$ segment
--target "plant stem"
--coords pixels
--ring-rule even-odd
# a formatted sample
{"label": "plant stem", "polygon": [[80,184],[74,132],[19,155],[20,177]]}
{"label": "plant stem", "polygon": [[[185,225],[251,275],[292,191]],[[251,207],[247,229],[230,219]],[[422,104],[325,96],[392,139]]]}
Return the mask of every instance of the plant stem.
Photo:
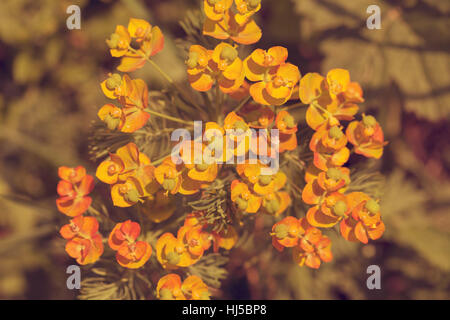
{"label": "plant stem", "polygon": [[175,88],[179,92],[181,96],[185,97],[196,109],[202,113],[204,113],[203,109],[199,106],[192,100],[190,96],[186,95],[185,91],[162,69],[152,60],[148,57],[142,53],[135,49],[129,46],[128,50],[133,53],[137,54],[144,58],[148,62],[165,78],[167,82]]}
{"label": "plant stem", "polygon": [[187,121],[161,113],[151,110],[147,108],[144,111],[150,114],[163,118],[176,122],[184,124],[192,125],[193,124],[189,121]]}
{"label": "plant stem", "polygon": [[294,109],[294,108],[306,106],[307,105],[301,102],[300,102],[293,104],[285,107],[281,109],[286,111],[289,110]]}
{"label": "plant stem", "polygon": [[241,100],[241,101],[237,107],[233,110],[233,112],[237,112],[250,100],[251,96],[249,94],[249,96]]}

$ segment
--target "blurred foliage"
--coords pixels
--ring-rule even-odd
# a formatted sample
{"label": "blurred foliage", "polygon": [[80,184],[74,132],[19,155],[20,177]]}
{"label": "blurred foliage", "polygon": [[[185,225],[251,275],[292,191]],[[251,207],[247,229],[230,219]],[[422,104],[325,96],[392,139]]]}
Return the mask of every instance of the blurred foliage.
{"label": "blurred foliage", "polygon": [[[374,1],[317,0],[265,1],[258,19],[263,29],[263,37],[258,45],[263,48],[281,44],[289,49],[289,60],[300,67],[302,74],[313,71],[325,73],[331,68],[340,67],[349,69],[353,80],[361,83],[367,99],[362,111],[376,115],[385,131],[389,144],[382,159],[361,167],[357,156],[351,164],[354,190],[369,190],[381,198],[382,212],[387,229],[382,239],[365,246],[340,240],[333,242],[334,261],[316,271],[296,266],[288,253],[279,254],[272,248],[267,233],[274,220],[269,217],[250,218],[244,221],[246,231],[228,257],[209,255],[188,272],[200,275],[214,287],[229,274],[214,295],[220,298],[265,299],[448,299],[450,290],[450,217],[450,147],[449,143],[450,89],[449,57],[450,41],[450,2],[438,0],[390,0],[378,1],[382,11],[382,30],[366,29],[367,7]],[[97,143],[111,141],[122,144],[127,142],[94,129],[97,110],[105,102],[98,83],[117,65],[109,55],[104,41],[117,24],[127,24],[129,17],[144,18],[161,27],[166,37],[165,53],[157,56],[158,63],[166,66],[171,76],[181,82],[185,79],[182,48],[196,37],[191,34],[188,38],[178,22],[184,20],[184,30],[195,24],[195,13],[187,14],[188,10],[198,8],[199,1],[191,0],[54,1],[9,0],[0,2],[0,246],[0,299],[21,298],[52,299],[91,298],[152,298],[143,293],[155,280],[151,273],[156,264],[153,257],[143,272],[122,274],[123,268],[105,265],[104,259],[81,274],[86,277],[81,292],[72,292],[66,289],[66,267],[74,262],[64,253],[64,242],[56,233],[65,220],[54,207],[58,165],[85,165],[92,173],[101,155],[88,148],[88,138],[95,130]],[[294,160],[283,165],[292,173],[290,187],[296,193],[303,183],[302,163],[308,161],[310,154],[300,152]],[[153,121],[149,130],[141,130],[135,138],[148,142],[168,143],[164,124]],[[366,289],[366,267],[372,264],[380,265],[382,272],[382,291]],[[79,4],[82,11],[81,30],[66,30],[66,8],[71,4]],[[133,74],[147,81],[151,90],[165,87],[159,76],[145,68]],[[120,273],[111,278],[103,269],[112,267],[118,268]],[[306,208],[296,204],[294,215],[303,216]],[[327,234],[336,241],[339,231],[332,230]],[[150,147],[145,152],[153,156],[159,149]],[[147,234],[148,241],[155,241],[157,234]],[[305,109],[295,114],[302,121]],[[164,101],[168,97],[161,96],[154,99]]]}

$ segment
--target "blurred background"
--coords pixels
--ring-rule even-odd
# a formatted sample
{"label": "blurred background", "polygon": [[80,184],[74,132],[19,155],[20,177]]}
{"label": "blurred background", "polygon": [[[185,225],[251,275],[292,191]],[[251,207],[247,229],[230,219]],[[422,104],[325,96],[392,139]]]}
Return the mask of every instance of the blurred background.
{"label": "blurred background", "polygon": [[[325,73],[332,68],[347,68],[353,81],[361,82],[366,100],[361,111],[375,115],[382,125],[389,144],[382,159],[371,164],[384,175],[374,182],[380,190],[382,213],[387,230],[383,238],[364,246],[340,240],[333,241],[334,261],[314,271],[296,266],[289,255],[274,254],[273,248],[257,248],[255,238],[233,250],[226,268],[232,275],[224,281],[218,298],[245,299],[450,299],[450,293],[450,42],[450,2],[439,0],[276,0],[263,0],[262,10],[256,17],[264,35],[257,45],[264,49],[281,44],[289,49],[289,62],[298,65],[302,73],[313,72]],[[185,36],[178,22],[184,19],[188,10],[199,8],[200,0],[146,0],[99,1],[7,0],[0,3],[0,299],[75,299],[78,293],[66,289],[66,267],[74,262],[64,253],[64,240],[59,237],[58,230],[68,220],[55,209],[57,167],[83,165],[93,174],[97,164],[89,159],[88,140],[97,111],[106,102],[99,85],[120,61],[110,58],[105,41],[118,23],[126,26],[130,17],[143,18],[161,27],[166,39],[164,53],[154,58],[178,81],[186,79],[183,58],[177,50],[174,39]],[[367,266],[379,264],[382,274],[382,290],[367,290]],[[366,29],[367,7],[375,3],[381,7],[381,30]],[[68,30],[66,9],[71,3],[81,6],[81,30]],[[165,84],[149,69],[145,68],[132,74],[144,79],[152,90]]]}

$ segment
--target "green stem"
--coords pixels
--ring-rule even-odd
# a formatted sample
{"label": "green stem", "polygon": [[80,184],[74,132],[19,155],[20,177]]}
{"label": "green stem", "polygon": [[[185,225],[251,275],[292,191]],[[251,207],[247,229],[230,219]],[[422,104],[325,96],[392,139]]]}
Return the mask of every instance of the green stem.
{"label": "green stem", "polygon": [[249,96],[241,100],[241,101],[237,107],[233,110],[233,112],[237,112],[250,100],[251,96],[249,94]]}
{"label": "green stem", "polygon": [[300,107],[307,106],[307,105],[301,102],[299,102],[294,104],[293,104],[285,107],[280,110],[283,110],[287,111],[293,109],[294,109],[298,107]]}
{"label": "green stem", "polygon": [[184,124],[192,125],[193,124],[189,121],[186,121],[178,118],[167,115],[151,110],[147,108],[144,111],[150,114],[163,118],[176,122]]}
{"label": "green stem", "polygon": [[146,61],[150,63],[166,80],[170,85],[171,85],[184,97],[199,111],[203,113],[204,112],[202,108],[195,103],[191,98],[191,97],[187,95],[181,87],[179,87],[177,83],[162,69],[152,60],[148,57],[142,53],[129,46],[128,50],[133,53],[137,54],[146,59]]}

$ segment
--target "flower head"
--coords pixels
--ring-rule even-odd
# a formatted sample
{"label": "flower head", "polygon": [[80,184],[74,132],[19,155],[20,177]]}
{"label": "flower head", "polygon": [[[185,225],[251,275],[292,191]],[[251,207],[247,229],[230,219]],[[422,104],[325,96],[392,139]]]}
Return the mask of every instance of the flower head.
{"label": "flower head", "polygon": [[92,176],[86,174],[86,170],[82,167],[73,168],[63,167],[59,167],[59,175],[62,180],[59,181],[57,188],[57,192],[60,197],[56,200],[56,204],[59,211],[70,217],[75,217],[81,215],[88,209],[92,202],[92,198],[88,196],[94,187],[94,180]]}

